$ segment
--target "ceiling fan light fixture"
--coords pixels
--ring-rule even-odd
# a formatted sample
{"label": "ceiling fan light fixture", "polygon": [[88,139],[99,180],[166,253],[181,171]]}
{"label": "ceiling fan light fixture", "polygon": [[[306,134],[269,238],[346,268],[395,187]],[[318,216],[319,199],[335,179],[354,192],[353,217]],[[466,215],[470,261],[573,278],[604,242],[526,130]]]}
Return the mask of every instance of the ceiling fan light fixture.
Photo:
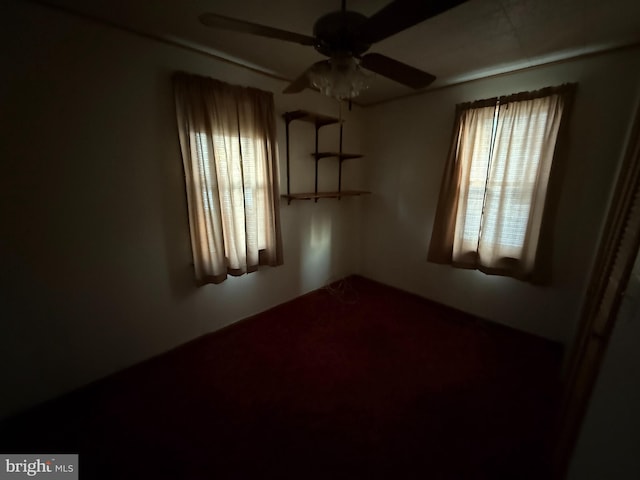
{"label": "ceiling fan light fixture", "polygon": [[308,73],[311,84],[320,90],[322,94],[339,99],[340,100],[354,98],[369,87],[371,76],[362,69],[358,60],[352,56],[339,56],[331,58],[327,61],[316,64]]}
{"label": "ceiling fan light fixture", "polygon": [[292,81],[282,92],[287,94],[298,93],[309,87],[315,87],[325,95],[339,99],[352,99],[368,88],[373,73],[415,90],[425,88],[437,78],[433,75],[378,53],[366,53],[372,45],[454,7],[468,0],[440,0],[428,2],[421,0],[393,0],[380,10],[368,17],[361,13],[347,10],[346,0],[341,0],[342,10],[326,13],[313,24],[313,37],[212,13],[201,14],[200,21],[206,26],[312,46],[321,54],[330,59],[317,62]]}

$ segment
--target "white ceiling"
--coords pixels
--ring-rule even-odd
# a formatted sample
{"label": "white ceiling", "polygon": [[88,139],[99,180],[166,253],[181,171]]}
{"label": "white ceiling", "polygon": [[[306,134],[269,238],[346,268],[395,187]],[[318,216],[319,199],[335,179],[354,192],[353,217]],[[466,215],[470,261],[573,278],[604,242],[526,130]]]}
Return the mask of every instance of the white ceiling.
{"label": "white ceiling", "polygon": [[[640,43],[640,0],[472,0],[372,46],[369,52],[378,52],[438,76],[431,88],[626,45]],[[199,23],[198,16],[205,12],[220,14],[311,36],[315,20],[326,13],[340,9],[340,0],[156,0],[152,2],[145,0],[45,0],[47,4],[58,6],[138,31],[167,39],[212,53],[287,79],[293,79],[313,63],[324,58],[312,48],[276,40],[208,28]],[[413,90],[376,75],[369,90],[358,99],[359,103],[367,104],[407,94]],[[391,0],[347,0],[348,9],[370,16]]]}

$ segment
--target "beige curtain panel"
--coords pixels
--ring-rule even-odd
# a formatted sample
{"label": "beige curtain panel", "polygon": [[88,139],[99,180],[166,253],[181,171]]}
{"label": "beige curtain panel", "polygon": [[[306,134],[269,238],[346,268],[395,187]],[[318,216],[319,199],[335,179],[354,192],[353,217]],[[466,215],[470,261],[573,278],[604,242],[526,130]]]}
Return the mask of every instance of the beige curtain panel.
{"label": "beige curtain panel", "polygon": [[200,283],[220,283],[226,279],[228,274],[239,275],[257,270],[260,265],[276,266],[283,263],[278,203],[279,198],[274,103],[272,93],[256,89],[230,85],[214,79],[180,73],[174,76],[174,87],[180,144],[184,167],[192,248],[196,279]]}
{"label": "beige curtain panel", "polygon": [[546,208],[547,188],[562,120],[575,85],[558,87],[459,105],[456,110],[456,117],[452,144],[444,174],[428,257],[429,261],[465,268],[478,269],[486,273],[512,276],[527,280],[534,276],[544,213]]}

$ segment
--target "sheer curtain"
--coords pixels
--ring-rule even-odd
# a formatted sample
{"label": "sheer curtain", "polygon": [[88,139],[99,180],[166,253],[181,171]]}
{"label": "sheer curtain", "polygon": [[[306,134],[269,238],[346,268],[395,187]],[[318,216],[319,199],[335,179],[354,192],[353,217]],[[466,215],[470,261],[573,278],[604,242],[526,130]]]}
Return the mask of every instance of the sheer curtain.
{"label": "sheer curtain", "polygon": [[525,275],[533,270],[547,191],[547,186],[563,109],[562,95],[555,95],[503,104],[498,107],[496,132],[490,164],[478,254],[481,265],[493,268],[510,270],[512,265]]}
{"label": "sheer curtain", "polygon": [[199,283],[219,283],[225,280],[228,274],[239,275],[257,270],[259,265],[279,265],[283,263],[278,204],[279,198],[273,94],[255,89],[230,85],[220,81],[181,73],[174,76],[174,87],[179,134],[185,177],[192,248],[196,278]]}
{"label": "sheer curtain", "polygon": [[463,124],[458,151],[458,160],[460,165],[458,202],[453,241],[453,261],[460,263],[467,261],[473,262],[478,248],[479,236],[484,205],[488,165],[491,149],[492,132],[495,116],[495,106],[466,110],[463,115]]}
{"label": "sheer curtain", "polygon": [[564,112],[575,86],[567,85],[488,100],[458,106],[452,147],[445,172],[429,253],[429,260],[438,263],[447,263],[464,268],[474,268],[488,273],[530,278],[534,273],[547,196],[547,188],[557,140]]}

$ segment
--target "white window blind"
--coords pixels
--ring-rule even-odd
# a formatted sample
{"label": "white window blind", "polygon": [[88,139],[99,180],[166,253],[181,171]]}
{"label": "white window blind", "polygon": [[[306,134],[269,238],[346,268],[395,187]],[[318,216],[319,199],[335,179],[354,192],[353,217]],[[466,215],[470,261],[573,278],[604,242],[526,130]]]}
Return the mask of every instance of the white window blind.
{"label": "white window blind", "polygon": [[[207,134],[199,132],[196,135],[197,150],[197,162],[201,165],[202,174],[198,179],[198,185],[204,201],[203,206],[209,214],[206,218],[214,218],[219,203],[220,214],[233,219],[233,231],[246,230],[246,239],[241,239],[240,248],[244,247],[247,241],[251,243],[255,242],[259,250],[266,249],[266,230],[268,226],[265,214],[266,195],[268,194],[263,182],[264,174],[263,162],[258,160],[260,155],[256,151],[255,140],[248,137],[213,135],[214,150],[209,149]],[[223,230],[225,256],[229,258],[230,232]],[[215,171],[211,167],[214,161],[221,173],[219,182]],[[212,235],[212,225],[203,225],[208,231],[208,236]],[[233,158],[242,159],[234,163]],[[209,248],[214,249],[216,245],[209,245]]]}

